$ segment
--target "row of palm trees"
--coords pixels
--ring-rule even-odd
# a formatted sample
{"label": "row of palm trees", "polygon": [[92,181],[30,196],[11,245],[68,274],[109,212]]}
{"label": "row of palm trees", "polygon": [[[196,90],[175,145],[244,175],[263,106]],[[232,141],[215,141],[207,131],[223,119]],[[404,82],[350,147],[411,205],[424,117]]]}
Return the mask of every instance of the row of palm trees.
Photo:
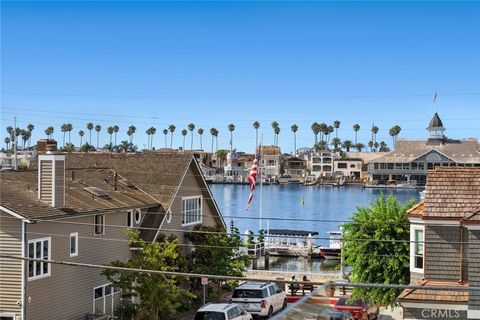
{"label": "row of palm trees", "polygon": [[34,125],[32,124],[28,124],[25,130],[18,127],[16,128],[9,126],[6,129],[8,136],[4,138],[4,141],[6,145],[6,149],[9,149],[13,147],[13,145],[18,138],[19,137],[21,137],[24,150],[26,146],[27,147],[30,147],[31,141],[32,133],[34,129]]}
{"label": "row of palm trees", "polygon": [[[310,128],[314,136],[314,147],[318,150],[328,150],[331,145],[334,152],[340,151],[344,148],[347,152],[351,149],[363,151],[370,147],[370,151],[388,151],[388,145],[383,141],[377,143],[377,135],[380,129],[374,124],[371,128],[372,137],[366,146],[358,141],[358,133],[361,128],[359,124],[354,124],[352,128],[354,133],[354,142],[347,140],[342,141],[338,136],[338,130],[342,122],[335,120],[331,126],[324,123],[313,122]],[[27,143],[30,147],[30,141],[34,126],[30,123],[25,130],[18,128],[15,131],[11,126],[7,127],[7,132],[9,135],[4,141],[8,149],[17,136],[22,136],[24,148]],[[186,146],[186,136],[190,130],[190,148],[192,151],[194,144],[194,132],[196,127],[194,123],[189,123],[186,128],[181,130],[183,141],[182,146],[184,150]],[[109,144],[105,147],[111,149],[117,145],[117,134],[120,130],[119,125],[113,125],[108,127],[106,131],[109,135]],[[96,131],[96,147],[99,148],[99,138],[102,128],[100,124],[95,125],[90,122],[85,125],[89,133],[88,145],[92,146],[92,131]],[[63,134],[63,148],[67,145],[72,146],[71,139],[71,132],[74,126],[70,123],[61,124],[61,131]],[[172,124],[163,130],[165,148],[168,148],[168,141],[167,137],[170,133],[170,148],[173,148],[173,136],[176,129],[176,125]],[[211,141],[211,152],[218,151],[218,142],[219,130],[213,127],[210,129]],[[134,125],[130,125],[126,132],[128,136],[128,141],[122,141],[121,144],[134,146],[133,139],[137,129]],[[154,148],[153,138],[158,130],[152,126],[146,130],[148,140],[147,149],[150,150]],[[274,135],[274,146],[278,146],[279,136],[281,130],[278,122],[274,120],[271,124]],[[395,144],[401,131],[401,126],[395,125],[388,131]],[[298,124],[294,124],[290,127],[294,140],[294,150],[297,151],[297,138],[296,134],[299,129]],[[252,125],[255,131],[255,140],[257,147],[259,143],[259,130],[261,126],[260,122],[254,121]],[[233,134],[236,128],[235,124],[231,123],[227,127],[230,134],[230,151],[233,151]],[[204,128],[198,128],[197,133],[199,137],[200,149],[203,150],[203,140]],[[48,139],[52,138],[55,130],[53,126],[48,126],[44,131]],[[83,138],[85,134],[85,130],[79,130],[78,134],[80,138],[80,146],[83,146]],[[331,134],[335,132],[335,137],[331,138]]]}

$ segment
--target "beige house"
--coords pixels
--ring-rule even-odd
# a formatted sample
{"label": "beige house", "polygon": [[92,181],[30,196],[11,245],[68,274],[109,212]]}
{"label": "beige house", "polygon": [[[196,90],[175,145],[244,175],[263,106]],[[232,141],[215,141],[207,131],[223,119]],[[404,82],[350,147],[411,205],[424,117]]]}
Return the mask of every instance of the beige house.
{"label": "beige house", "polygon": [[[124,154],[60,154],[52,152],[38,156],[38,165],[30,170],[18,172],[1,172],[0,207],[0,255],[4,255],[49,260],[101,265],[117,260],[128,260],[133,253],[124,234],[125,229],[140,230],[142,238],[147,241],[155,241],[159,234],[176,234],[180,242],[186,244],[184,232],[199,224],[225,226],[223,219],[196,160],[190,153]],[[102,319],[112,314],[120,301],[120,291],[112,287],[97,269],[35,261],[26,262],[2,257],[0,261],[0,319]]]}

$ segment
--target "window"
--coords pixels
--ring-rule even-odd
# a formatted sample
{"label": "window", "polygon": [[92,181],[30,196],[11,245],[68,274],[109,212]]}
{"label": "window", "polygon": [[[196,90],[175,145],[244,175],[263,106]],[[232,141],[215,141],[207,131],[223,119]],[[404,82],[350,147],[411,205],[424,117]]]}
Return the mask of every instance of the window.
{"label": "window", "polygon": [[78,232],[74,232],[76,233],[70,233],[70,257],[73,257],[78,256]]}
{"label": "window", "polygon": [[410,270],[413,272],[418,272],[423,273],[424,267],[424,240],[425,242],[424,233],[424,226],[418,226],[412,225],[410,230],[411,234],[410,253]]}
{"label": "window", "polygon": [[[29,240],[28,245],[28,254],[29,258],[37,259],[50,260],[51,258],[51,246],[50,248],[51,241],[51,237],[47,237],[49,238],[44,238],[32,240]],[[29,280],[33,280],[39,278],[50,276],[51,267],[49,263],[44,262],[40,261],[29,261],[28,276]]]}
{"label": "window", "polygon": [[141,220],[141,211],[142,210],[139,209],[135,210],[135,222],[138,226],[140,224]]}
{"label": "window", "polygon": [[276,291],[273,285],[269,287],[270,296],[272,296],[276,294]]}
{"label": "window", "polygon": [[182,224],[183,226],[201,223],[202,221],[202,196],[195,196],[189,197],[182,198],[182,218],[183,216]]}
{"label": "window", "polygon": [[127,213],[127,219],[126,226],[129,227],[133,227],[133,210],[128,210]]}
{"label": "window", "polygon": [[94,218],[95,222],[94,233],[96,235],[103,235],[105,232],[105,216],[103,215],[95,215]]}
{"label": "window", "polygon": [[345,163],[339,162],[338,164],[338,168],[341,169],[346,169],[347,167],[347,163]]}

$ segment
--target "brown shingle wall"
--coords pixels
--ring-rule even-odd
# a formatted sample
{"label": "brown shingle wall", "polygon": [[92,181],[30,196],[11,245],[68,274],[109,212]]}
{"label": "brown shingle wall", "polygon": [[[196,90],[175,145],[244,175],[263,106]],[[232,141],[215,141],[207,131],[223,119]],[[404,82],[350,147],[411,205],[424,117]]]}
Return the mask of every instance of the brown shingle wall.
{"label": "brown shingle wall", "polygon": [[460,230],[458,226],[427,226],[425,228],[426,253],[425,262],[425,278],[429,280],[459,280],[460,276],[460,268],[459,245],[451,242],[460,242]]}
{"label": "brown shingle wall", "polygon": [[[480,287],[480,230],[469,230],[468,233],[469,250],[468,254],[469,264],[469,283],[471,286]],[[476,291],[469,292],[469,309],[480,310],[480,292]]]}

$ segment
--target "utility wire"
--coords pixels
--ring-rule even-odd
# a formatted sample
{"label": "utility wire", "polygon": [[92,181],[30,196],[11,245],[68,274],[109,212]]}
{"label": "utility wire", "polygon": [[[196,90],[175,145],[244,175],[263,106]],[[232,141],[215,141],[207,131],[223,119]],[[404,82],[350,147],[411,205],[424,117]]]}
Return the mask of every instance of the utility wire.
{"label": "utility wire", "polygon": [[[271,279],[262,279],[250,277],[241,277],[192,273],[184,272],[166,271],[147,269],[132,268],[104,265],[81,263],[68,261],[54,260],[40,259],[10,255],[0,254],[0,258],[16,260],[39,262],[56,264],[69,266],[73,266],[106,270],[111,270],[128,272],[132,272],[156,274],[194,278],[199,278],[206,277],[210,279],[227,280],[266,282],[271,282]],[[430,286],[390,284],[366,283],[353,283],[335,282],[333,283],[329,283],[329,285],[341,287],[345,286],[354,287],[367,287],[391,289],[408,289],[431,290],[440,290],[476,292],[480,291],[480,287],[474,286],[465,287],[461,286]],[[307,283],[315,285],[325,285],[325,283],[312,281],[304,282],[299,280],[298,283]]]}

